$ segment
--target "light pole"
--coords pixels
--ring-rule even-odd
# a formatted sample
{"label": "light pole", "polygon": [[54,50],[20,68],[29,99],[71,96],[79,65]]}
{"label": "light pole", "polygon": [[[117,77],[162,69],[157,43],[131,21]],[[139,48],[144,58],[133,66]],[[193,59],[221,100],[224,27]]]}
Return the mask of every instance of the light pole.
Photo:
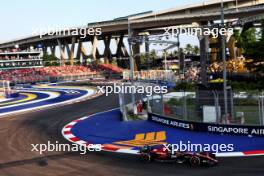
{"label": "light pole", "polygon": [[[225,122],[227,122],[228,107],[227,100],[227,76],[226,59],[226,51],[225,40],[225,36],[222,35],[221,38],[222,55],[223,63],[223,84],[224,100],[224,105],[225,117],[224,115],[225,119]],[[224,1],[222,0],[221,3],[221,28],[224,28],[225,27],[224,22]]]}
{"label": "light pole", "polygon": [[165,73],[167,70],[167,52],[168,51],[164,50],[164,63],[165,61],[164,65]]}
{"label": "light pole", "polygon": [[130,59],[130,79],[133,80],[134,78],[134,60],[133,55],[132,40],[132,34],[130,22],[128,19],[128,41],[129,45]]}
{"label": "light pole", "polygon": [[[129,61],[130,59],[130,75],[131,85],[133,88],[134,84],[134,58],[133,53],[132,42],[131,38],[132,40],[132,32],[130,22],[128,18],[128,41],[129,47],[130,57]],[[133,93],[132,92],[131,96],[133,112],[134,114],[138,114],[137,113],[135,102],[135,94]]]}

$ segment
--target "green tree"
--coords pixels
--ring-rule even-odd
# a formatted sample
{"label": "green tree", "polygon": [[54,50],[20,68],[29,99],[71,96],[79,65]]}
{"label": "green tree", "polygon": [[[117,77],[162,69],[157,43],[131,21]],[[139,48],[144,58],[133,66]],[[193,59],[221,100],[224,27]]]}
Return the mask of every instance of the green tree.
{"label": "green tree", "polygon": [[245,49],[246,48],[248,43],[251,43],[256,41],[256,30],[251,23],[248,23],[244,25],[241,33],[240,34],[239,30],[234,30],[233,36],[237,42],[237,47]]}
{"label": "green tree", "polygon": [[178,53],[179,55],[178,50],[174,50],[172,53],[172,57],[176,58],[177,56],[178,58]]}
{"label": "green tree", "polygon": [[169,54],[167,50],[164,50],[163,52],[163,56],[161,57],[165,58],[165,55],[168,59]]}
{"label": "green tree", "polygon": [[148,60],[148,54],[146,53],[141,53],[140,56],[140,63],[143,65],[147,64]]}
{"label": "green tree", "polygon": [[59,66],[59,60],[56,56],[49,54],[45,53],[43,56],[43,60],[44,66]]}
{"label": "green tree", "polygon": [[193,54],[198,55],[199,55],[200,51],[200,49],[196,44],[194,47]]}
{"label": "green tree", "polygon": [[194,50],[193,46],[191,44],[187,44],[184,50],[185,50],[186,54],[192,54]]}
{"label": "green tree", "polygon": [[246,58],[252,60],[252,62],[249,62],[247,65],[248,68],[252,71],[259,73],[264,73],[264,63],[263,65],[264,59],[264,21],[263,19],[260,31],[261,34],[260,39],[257,39],[257,35],[256,30],[255,28],[251,28],[247,30],[244,34],[243,38],[245,54]]}
{"label": "green tree", "polygon": [[158,58],[156,50],[152,49],[150,53],[150,57],[153,61],[154,60]]}

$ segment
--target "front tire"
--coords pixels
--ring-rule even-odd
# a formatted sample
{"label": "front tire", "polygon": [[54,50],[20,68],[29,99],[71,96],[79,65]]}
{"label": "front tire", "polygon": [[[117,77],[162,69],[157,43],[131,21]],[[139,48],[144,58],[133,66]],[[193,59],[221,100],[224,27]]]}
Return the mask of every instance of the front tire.
{"label": "front tire", "polygon": [[141,160],[148,163],[152,161],[152,159],[150,155],[151,154],[143,153],[145,154],[141,154]]}

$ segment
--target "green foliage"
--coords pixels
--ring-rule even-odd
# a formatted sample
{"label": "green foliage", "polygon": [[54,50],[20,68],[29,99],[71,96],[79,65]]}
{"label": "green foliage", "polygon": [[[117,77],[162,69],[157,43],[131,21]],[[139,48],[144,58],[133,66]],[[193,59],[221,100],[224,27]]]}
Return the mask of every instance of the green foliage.
{"label": "green foliage", "polygon": [[243,46],[243,39],[241,35],[240,34],[239,30],[234,30],[234,31],[233,35],[232,35],[237,42],[237,47],[242,48]]}
{"label": "green foliage", "polygon": [[193,46],[191,44],[187,44],[185,48],[186,55],[187,54],[191,54],[193,50]]}
{"label": "green foliage", "polygon": [[237,106],[250,106],[255,105],[253,106],[258,106],[258,100],[257,99],[249,98],[240,99],[242,98],[238,99],[234,99],[234,105]]}
{"label": "green foliage", "polygon": [[59,60],[56,56],[49,54],[45,53],[43,56],[43,60],[44,66],[59,66]]}
{"label": "green foliage", "polygon": [[175,49],[172,53],[172,57],[178,57],[178,51],[176,50]]}
{"label": "green foliage", "polygon": [[166,102],[167,105],[172,106],[181,106],[182,105],[182,101],[180,99],[172,98],[170,100]]}
{"label": "green foliage", "polygon": [[195,98],[193,96],[187,95],[187,96],[180,98],[176,99],[178,98],[173,98],[169,99],[166,103],[166,105],[171,106],[183,106],[185,100],[186,102],[186,104],[188,107],[195,106],[196,102],[195,104]]}
{"label": "green foliage", "polygon": [[243,40],[245,43],[245,44],[252,43],[256,42],[257,41],[256,36],[256,28],[252,27],[253,28],[250,28],[247,30],[242,34]]}
{"label": "green foliage", "polygon": [[245,51],[245,57],[252,60],[253,61],[246,64],[247,68],[257,73],[264,73],[264,63],[263,65],[264,59],[264,20],[262,21],[261,32],[260,30],[261,35],[259,40],[257,39],[257,35],[256,30],[254,27],[249,29],[243,33],[242,37],[243,39],[243,43],[242,45]]}
{"label": "green foliage", "polygon": [[247,44],[245,51],[245,55],[247,59],[252,59],[252,62],[249,62],[246,67],[253,71],[259,73],[264,73],[264,66],[262,62],[264,62],[264,41],[258,41],[256,42]]}
{"label": "green foliage", "polygon": [[147,61],[147,54],[146,53],[142,53],[140,54],[140,58],[141,62],[140,60],[141,64],[145,64]]}
{"label": "green foliage", "polygon": [[199,47],[195,45],[196,46],[190,45],[192,44],[187,44],[185,48],[184,49],[184,53],[188,55],[193,55],[191,54],[198,55],[200,51]]}
{"label": "green foliage", "polygon": [[192,83],[182,82],[178,82],[180,83],[176,83],[175,91],[176,90],[195,90],[196,89],[196,85]]}
{"label": "green foliage", "polygon": [[233,90],[238,91],[243,91],[258,90],[263,90],[264,86],[264,81],[261,80],[257,82],[243,82],[233,81],[230,83]]}
{"label": "green foliage", "polygon": [[193,52],[195,55],[199,55],[200,51],[200,48],[196,45],[195,44]]}
{"label": "green foliage", "polygon": [[149,55],[150,59],[154,60],[158,58],[156,50],[152,49],[150,52],[150,57]]}
{"label": "green foliage", "polygon": [[261,36],[260,41],[262,41],[263,43],[264,39],[264,20],[263,20],[261,25],[261,29],[262,29],[260,33],[261,33]]}
{"label": "green foliage", "polygon": [[169,56],[168,51],[163,51],[163,56],[162,57],[164,58]]}

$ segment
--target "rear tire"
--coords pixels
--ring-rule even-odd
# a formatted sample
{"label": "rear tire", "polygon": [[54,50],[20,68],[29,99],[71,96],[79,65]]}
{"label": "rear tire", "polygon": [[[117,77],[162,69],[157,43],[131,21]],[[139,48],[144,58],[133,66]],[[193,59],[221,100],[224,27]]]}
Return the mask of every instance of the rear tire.
{"label": "rear tire", "polygon": [[200,166],[201,161],[199,160],[201,159],[197,156],[192,156],[190,159],[190,164],[192,167],[196,167]]}

